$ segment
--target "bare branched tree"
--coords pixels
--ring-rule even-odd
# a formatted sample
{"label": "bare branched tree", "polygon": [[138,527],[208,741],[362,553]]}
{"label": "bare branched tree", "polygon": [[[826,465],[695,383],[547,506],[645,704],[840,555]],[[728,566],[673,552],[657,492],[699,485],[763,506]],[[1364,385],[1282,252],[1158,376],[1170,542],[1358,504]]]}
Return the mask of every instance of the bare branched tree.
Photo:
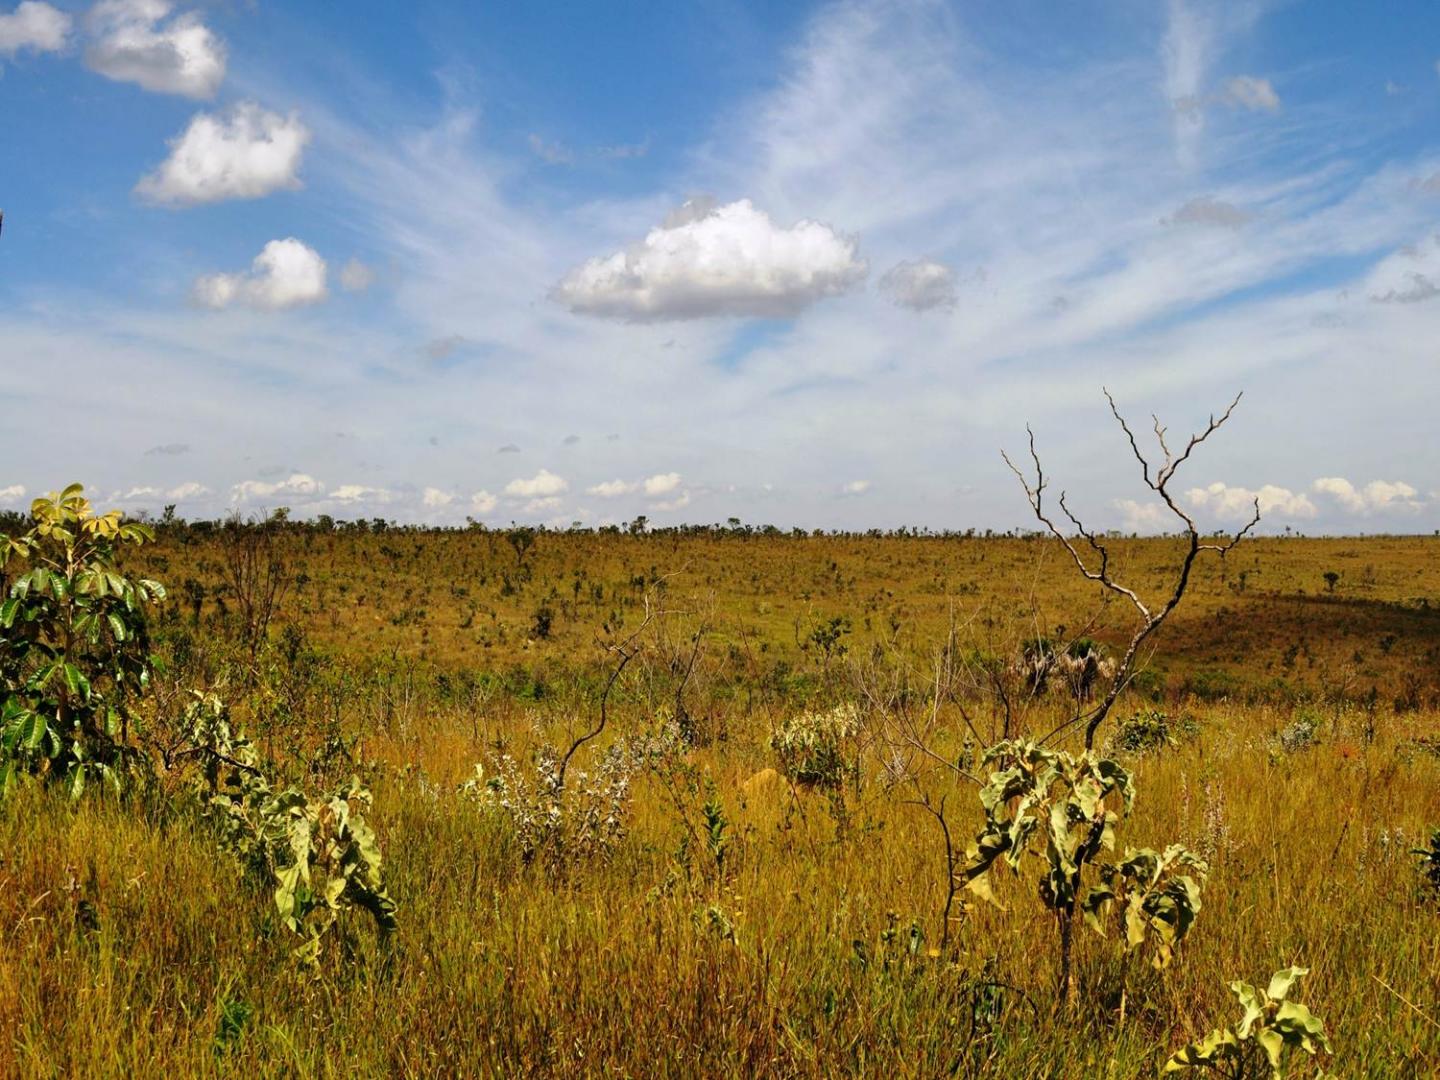
{"label": "bare branched tree", "polygon": [[240,616],[243,640],[248,649],[253,670],[261,644],[267,639],[270,624],[278,612],[291,582],[291,576],[277,544],[279,525],[274,519],[246,522],[237,515],[228,520],[220,534],[225,577]]}
{"label": "bare branched tree", "polygon": [[[715,623],[715,599],[713,594],[686,598],[686,613],[690,616],[665,619],[658,623],[648,655],[641,663],[643,670],[642,680],[651,715],[659,715],[666,706],[686,742],[692,746],[708,745],[721,726],[707,702],[707,690],[714,675],[713,664],[706,663],[705,646]],[[687,702],[687,692],[693,688],[701,702],[694,713]]]}
{"label": "bare branched tree", "polygon": [[1044,497],[1048,485],[1035,444],[1034,432],[1027,427],[1030,454],[1036,474],[1033,482],[1002,452],[1003,458],[1022,484],[1035,516],[1063,545],[1082,574],[1133,606],[1140,619],[1102,699],[1087,708],[1082,703],[1075,715],[1054,729],[1042,741],[1047,741],[1084,722],[1086,750],[1092,749],[1096,733],[1132,677],[1141,646],[1164,622],[1180,603],[1188,587],[1194,563],[1201,552],[1216,552],[1222,559],[1261,519],[1258,498],[1250,521],[1222,542],[1205,542],[1192,517],[1182,509],[1170,488],[1173,478],[1195,449],[1227,422],[1241,399],[1239,394],[1218,418],[1212,414],[1204,430],[1191,436],[1178,455],[1168,445],[1165,427],[1152,415],[1153,430],[1164,460],[1155,466],[1142,450],[1133,431],[1120,412],[1108,390],[1104,391],[1112,413],[1126,436],[1147,485],[1176,517],[1187,545],[1172,587],[1161,600],[1148,605],[1135,590],[1117,581],[1112,572],[1110,550],[1097,533],[1085,527],[1067,505],[1065,491],[1058,496],[1058,506],[1074,532],[1069,535],[1056,525],[1045,506]]}
{"label": "bare branched tree", "polygon": [[583,745],[601,735],[608,725],[608,705],[611,693],[628,666],[643,650],[642,640],[652,623],[667,616],[671,612],[653,606],[648,592],[644,599],[644,617],[638,626],[622,639],[602,642],[603,649],[614,661],[598,702],[598,714],[592,727],[574,738],[559,762],[556,786],[563,790],[565,776],[572,758]]}

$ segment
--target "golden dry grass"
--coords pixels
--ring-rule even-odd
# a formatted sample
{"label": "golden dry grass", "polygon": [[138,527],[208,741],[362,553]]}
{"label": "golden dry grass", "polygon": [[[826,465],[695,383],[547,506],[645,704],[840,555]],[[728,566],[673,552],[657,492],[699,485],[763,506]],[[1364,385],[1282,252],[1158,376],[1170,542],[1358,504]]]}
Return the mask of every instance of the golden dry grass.
{"label": "golden dry grass", "polygon": [[[229,684],[244,716],[281,762],[300,763],[330,722],[358,741],[402,928],[387,952],[360,919],[329,949],[320,979],[295,964],[266,892],[245,881],[189,810],[24,792],[0,813],[0,1074],[23,1076],[896,1076],[1153,1077],[1171,1050],[1235,1015],[1228,980],[1259,980],[1291,962],[1312,968],[1299,994],[1328,1023],[1337,1076],[1428,1076],[1440,1070],[1440,911],[1424,899],[1409,848],[1440,821],[1440,759],[1416,741],[1437,734],[1433,653],[1440,580],[1432,539],[1255,542],[1206,572],[1157,647],[1157,706],[1197,721],[1193,739],[1131,760],[1140,794],[1120,841],[1140,846],[1182,840],[1211,858],[1201,917],[1171,970],[1153,974],[1086,930],[1079,940],[1080,998],[1073,1012],[1054,1008],[1055,929],[1026,884],[1001,889],[1010,910],[967,909],[938,957],[945,862],[934,821],[880,781],[879,753],[868,753],[840,816],[825,794],[744,782],[777,762],[768,740],[777,719],[812,702],[854,697],[858,666],[913,666],[919,683],[955,612],[972,640],[1002,648],[1033,629],[1085,625],[1096,599],[1045,543],[1014,540],[541,536],[524,581],[505,537],[473,534],[294,535],[286,559],[309,580],[289,597],[288,615],[309,642],[272,650],[256,690]],[[684,568],[664,590],[674,629],[618,687],[608,740],[651,724],[674,684],[663,661],[705,612],[713,625],[686,703],[712,738],[689,753],[687,765],[713,781],[734,841],[723,877],[683,868],[681,811],[653,775],[636,781],[629,832],[611,859],[577,864],[561,877],[519,865],[502,821],[455,791],[474,764],[503,744],[516,755],[588,724],[605,658],[593,641],[601,621],[638,622],[639,584]],[[188,638],[189,673],[214,672],[230,654],[213,600],[195,634],[178,600],[160,634],[167,650]],[[214,585],[221,555],[211,539],[166,537],[152,566],[174,588],[189,576]],[[819,619],[849,615],[848,656],[826,659],[800,644]],[[1155,584],[1171,549],[1159,542],[1122,543],[1127,572]],[[1316,745],[1291,753],[1274,742],[1299,709],[1320,723]],[[981,821],[973,786],[947,788],[953,821],[966,839]],[[1419,710],[1394,711],[1410,670],[1421,672]],[[556,612],[548,640],[530,633],[539,605]],[[1097,635],[1115,641],[1126,623],[1112,607]],[[958,743],[959,715],[941,713],[942,743]],[[1042,730],[1061,705],[1045,702],[1027,720]],[[249,1016],[216,1047],[228,1013]],[[1344,576],[1332,595],[1320,575],[1333,566]]]}

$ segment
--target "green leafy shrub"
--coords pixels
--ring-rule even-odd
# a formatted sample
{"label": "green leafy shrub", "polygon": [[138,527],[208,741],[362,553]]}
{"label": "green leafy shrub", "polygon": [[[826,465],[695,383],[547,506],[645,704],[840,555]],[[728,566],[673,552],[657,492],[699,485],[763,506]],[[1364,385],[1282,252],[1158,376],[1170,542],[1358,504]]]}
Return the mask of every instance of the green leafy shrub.
{"label": "green leafy shrub", "polygon": [[[1201,888],[1207,870],[1203,861],[1177,844],[1162,853],[1128,850],[1119,864],[1098,864],[1101,853],[1115,849],[1114,827],[1133,804],[1134,788],[1130,775],[1120,764],[1087,752],[1077,756],[1032,742],[1006,741],[988,749],[981,764],[993,769],[979,797],[987,819],[959,873],[968,890],[998,906],[989,877],[1000,864],[1019,874],[1025,854],[1038,846],[1045,862],[1038,884],[1039,897],[1055,916],[1060,939],[1059,998],[1070,999],[1074,916],[1078,909],[1093,928],[1105,934],[1104,918],[1113,911],[1124,915],[1127,951],[1154,942],[1154,967],[1168,966],[1177,944],[1187,935],[1199,910]],[[1111,804],[1120,799],[1119,813]]]}
{"label": "green leafy shrub", "polygon": [[1125,752],[1135,754],[1143,754],[1167,747],[1174,748],[1180,739],[1193,737],[1197,730],[1194,720],[1188,716],[1173,718],[1162,709],[1143,709],[1118,724],[1108,740],[1108,749],[1112,752]]}
{"label": "green leafy shrub", "polygon": [[1209,702],[1222,701],[1238,695],[1243,688],[1240,679],[1230,671],[1206,668],[1195,671],[1186,677],[1183,684],[1183,691],[1200,700]]}
{"label": "green leafy shrub", "polygon": [[120,549],[153,541],[153,532],[142,524],[124,522],[118,510],[97,516],[78,483],[32,502],[29,530],[18,536],[0,535],[0,675],[0,795],[26,773],[65,783],[77,797],[91,779],[99,778],[118,791],[125,773],[144,761],[132,742],[135,701],[147,690],[151,671],[145,609],[166,595],[159,582],[126,577],[116,568]]}
{"label": "green leafy shrub", "polygon": [[1301,1004],[1287,999],[1295,983],[1309,972],[1306,968],[1292,967],[1274,973],[1264,994],[1244,981],[1231,982],[1230,987],[1244,1011],[1237,1025],[1213,1030],[1205,1039],[1187,1046],[1173,1055],[1164,1068],[1165,1073],[1196,1069],[1206,1069],[1233,1080],[1260,1076],[1267,1070],[1273,1079],[1285,1076],[1293,1052],[1298,1049],[1313,1057],[1319,1049],[1330,1052],[1322,1021]]}
{"label": "green leafy shrub", "polygon": [[186,714],[194,747],[181,753],[200,757],[208,794],[208,813],[218,829],[222,844],[251,872],[274,886],[274,900],[284,926],[305,940],[295,954],[308,963],[317,963],[324,939],[347,910],[358,907],[370,913],[383,936],[396,928],[396,908],[383,879],[382,858],[376,835],[364,816],[373,801],[370,792],[355,777],[333,793],[312,797],[293,787],[276,792],[258,767],[254,745],[233,730],[224,704],[214,695],[196,694]]}
{"label": "green leafy shrub", "polygon": [[1127,949],[1137,949],[1149,939],[1154,941],[1153,967],[1163,969],[1172,961],[1176,944],[1185,937],[1201,908],[1201,890],[1208,872],[1207,863],[1178,843],[1167,847],[1162,854],[1149,849],[1129,850],[1119,864],[1101,864],[1097,870],[1101,881],[1090,889],[1081,905],[1085,919],[1102,936],[1106,935],[1105,915],[1112,911],[1119,915],[1125,928]]}
{"label": "green leafy shrub", "polygon": [[807,712],[787,717],[771,735],[771,747],[778,755],[782,772],[794,783],[825,788],[837,788],[855,771],[858,750],[855,743],[862,727],[860,712],[854,704],[843,704],[823,712]]}
{"label": "green leafy shrub", "polygon": [[1319,742],[1318,732],[1321,725],[1321,717],[1310,709],[1300,709],[1295,713],[1290,723],[1280,730],[1276,737],[1280,748],[1287,753],[1296,753],[1310,748]]}

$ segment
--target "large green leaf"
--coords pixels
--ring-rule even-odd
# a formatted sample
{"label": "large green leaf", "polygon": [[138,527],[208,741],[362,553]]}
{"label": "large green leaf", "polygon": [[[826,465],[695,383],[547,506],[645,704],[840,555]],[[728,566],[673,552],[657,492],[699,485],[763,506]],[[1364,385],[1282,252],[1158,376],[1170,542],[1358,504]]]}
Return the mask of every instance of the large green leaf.
{"label": "large green leaf", "polygon": [[1292,967],[1275,972],[1270,981],[1267,991],[1267,995],[1271,1000],[1279,1002],[1284,1001],[1296,981],[1300,978],[1308,974],[1308,968]]}

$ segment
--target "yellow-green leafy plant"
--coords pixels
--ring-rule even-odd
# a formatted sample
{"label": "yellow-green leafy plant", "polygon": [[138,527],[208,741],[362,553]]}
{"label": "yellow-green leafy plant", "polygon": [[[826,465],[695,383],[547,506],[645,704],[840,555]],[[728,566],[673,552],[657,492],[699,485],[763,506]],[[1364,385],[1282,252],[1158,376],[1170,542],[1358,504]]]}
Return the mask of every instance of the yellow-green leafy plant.
{"label": "yellow-green leafy plant", "polygon": [[152,670],[146,623],[147,607],[166,596],[159,582],[123,575],[117,565],[121,549],[153,541],[154,533],[143,524],[124,521],[119,510],[96,514],[79,483],[33,501],[29,529],[19,536],[0,535],[0,741],[0,794],[9,789],[23,773],[64,783],[77,797],[91,779],[101,779],[118,791],[127,768],[143,761],[134,744],[135,703],[147,690]]}
{"label": "yellow-green leafy plant", "polygon": [[1186,936],[1201,908],[1201,891],[1208,872],[1206,862],[1180,844],[1169,845],[1162,853],[1149,849],[1128,849],[1120,863],[1103,863],[1098,866],[1099,882],[1089,888],[1080,907],[1088,924],[1104,937],[1106,915],[1117,913],[1124,926],[1127,949],[1138,949],[1148,941],[1153,943],[1152,967],[1163,970],[1173,959],[1176,944]]}
{"label": "yellow-green leafy plant", "polygon": [[1114,850],[1116,826],[1132,805],[1135,791],[1131,776],[1120,764],[1087,751],[1077,756],[1027,741],[1004,741],[988,749],[981,763],[992,770],[979,795],[987,819],[957,874],[968,890],[998,905],[991,883],[992,871],[1003,865],[1018,875],[1028,854],[1044,859],[1038,883],[1039,897],[1055,917],[1059,939],[1058,998],[1067,1003],[1072,993],[1073,930],[1077,911],[1099,932],[1105,933],[1105,919],[1112,911],[1123,913],[1128,951],[1152,942],[1154,967],[1168,966],[1177,944],[1188,934],[1198,912],[1206,865],[1200,859],[1176,844],[1162,853],[1128,850],[1118,863],[1099,863],[1102,854]]}
{"label": "yellow-green leafy plant", "polygon": [[857,739],[862,729],[860,712],[855,705],[847,703],[822,712],[809,712],[788,716],[771,735],[771,747],[777,753],[782,772],[794,783],[823,788],[837,788],[856,772],[858,757]]}
{"label": "yellow-green leafy plant", "polygon": [[1246,1080],[1268,1074],[1276,1080],[1287,1075],[1297,1049],[1312,1057],[1320,1050],[1331,1053],[1322,1020],[1301,1003],[1288,1000],[1295,983],[1308,973],[1308,969],[1293,966],[1274,973],[1264,993],[1242,980],[1229,984],[1244,1012],[1237,1024],[1215,1030],[1201,1040],[1176,1052],[1163,1067],[1166,1074],[1193,1069],[1206,1069],[1230,1080]]}
{"label": "yellow-green leafy plant", "polygon": [[219,829],[222,843],[248,870],[274,885],[274,900],[284,926],[304,939],[295,954],[307,963],[317,963],[324,938],[349,908],[368,910],[383,936],[396,929],[396,907],[383,878],[382,856],[375,832],[363,816],[373,803],[370,792],[355,777],[332,793],[312,797],[293,787],[275,793],[260,769],[253,745],[234,730],[223,702],[214,695],[195,694],[185,716],[194,746],[183,753],[201,757],[210,814]]}
{"label": "yellow-green leafy plant", "polygon": [[1118,723],[1106,743],[1106,752],[1142,755],[1165,748],[1176,748],[1181,738],[1191,738],[1198,732],[1194,719],[1186,715],[1172,717],[1163,710],[1151,708],[1138,710]]}

